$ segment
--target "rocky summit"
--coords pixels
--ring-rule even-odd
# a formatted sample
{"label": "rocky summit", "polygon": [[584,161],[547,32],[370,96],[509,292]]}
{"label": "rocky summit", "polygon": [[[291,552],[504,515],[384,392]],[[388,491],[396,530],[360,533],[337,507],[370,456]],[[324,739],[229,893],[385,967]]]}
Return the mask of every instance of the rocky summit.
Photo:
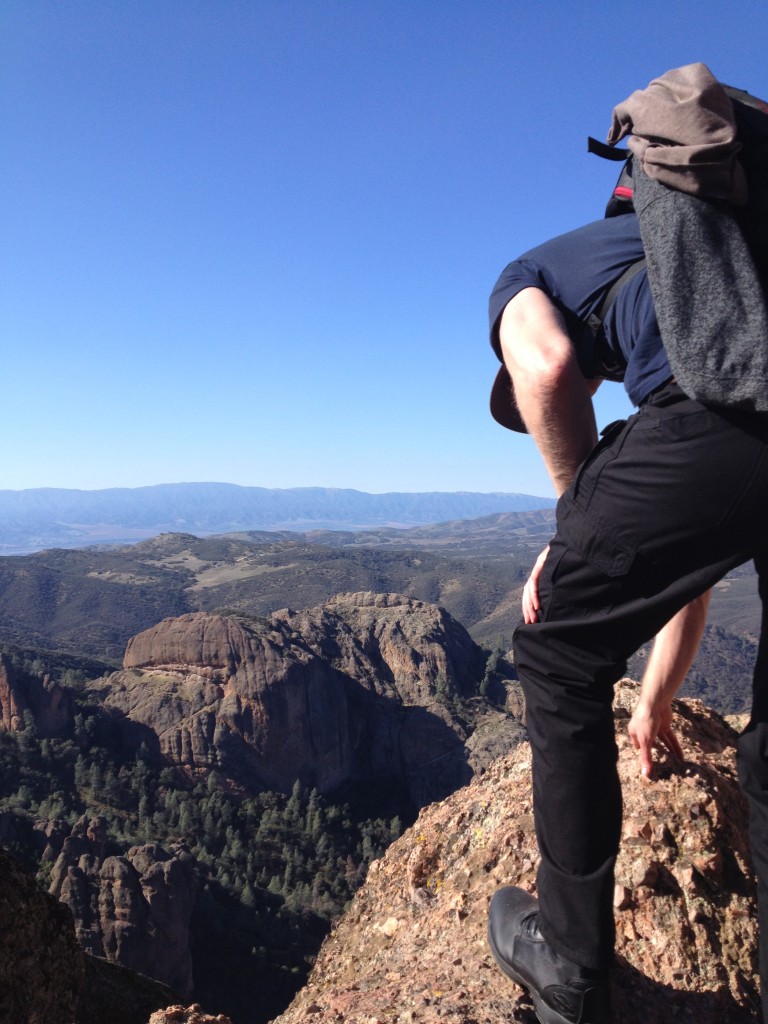
{"label": "rocky summit", "polygon": [[[495,967],[485,937],[488,904],[496,888],[508,883],[534,890],[537,856],[532,815],[529,746],[522,743],[467,787],[421,812],[417,821],[371,868],[366,882],[323,947],[307,985],[274,1024],[493,1024],[501,1021],[534,1024],[533,1008],[524,993]],[[666,1024],[671,1020],[693,1024],[745,1024],[759,1019],[755,890],[747,846],[747,811],[735,777],[735,733],[723,720],[697,702],[677,701],[675,724],[686,758],[680,764],[670,758],[657,765],[653,781],[640,779],[637,758],[625,731],[637,684],[625,683],[618,692],[616,709],[625,810],[622,847],[616,877],[617,967],[613,984],[614,1019],[625,1024]]]}
{"label": "rocky summit", "polygon": [[166,620],[134,637],[127,646],[123,669],[100,683],[105,707],[121,716],[156,755],[196,776],[214,769],[248,789],[261,788],[289,792],[297,779],[326,793],[350,782],[392,782],[419,807],[443,797],[469,781],[475,771],[489,763],[501,735],[507,747],[523,735],[518,719],[500,711],[487,710],[478,730],[460,714],[462,700],[476,696],[487,657],[460,624],[440,607],[398,595],[343,594],[316,608],[298,612],[283,609],[266,618],[197,613]]}

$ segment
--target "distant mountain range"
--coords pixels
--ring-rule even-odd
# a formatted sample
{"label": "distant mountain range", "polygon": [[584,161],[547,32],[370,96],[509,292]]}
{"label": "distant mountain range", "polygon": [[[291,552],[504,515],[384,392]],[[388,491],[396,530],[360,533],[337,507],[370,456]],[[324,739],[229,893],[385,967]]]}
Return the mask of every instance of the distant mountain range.
{"label": "distant mountain range", "polygon": [[363,530],[381,527],[409,527],[509,512],[522,512],[554,507],[553,498],[511,493],[443,492],[373,494],[350,489],[312,487],[283,489],[241,486],[223,483],[181,483],[132,488],[115,488],[92,491],[50,488],[22,490],[0,490],[0,554],[23,554],[53,547],[74,548],[98,544],[131,543],[169,532],[203,535],[246,530]]}

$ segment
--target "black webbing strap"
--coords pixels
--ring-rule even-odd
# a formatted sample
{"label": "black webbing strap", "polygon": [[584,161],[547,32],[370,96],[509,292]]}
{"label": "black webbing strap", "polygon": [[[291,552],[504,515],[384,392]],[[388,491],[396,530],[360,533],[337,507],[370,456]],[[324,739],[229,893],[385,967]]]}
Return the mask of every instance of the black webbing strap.
{"label": "black webbing strap", "polygon": [[614,301],[620,290],[646,266],[646,259],[642,258],[627,268],[608,290],[598,310],[588,317],[588,325],[592,332],[595,340],[597,361],[594,375],[615,381],[623,381],[625,367],[620,364],[605,344],[605,336],[603,330],[603,324]]}
{"label": "black webbing strap", "polygon": [[604,322],[609,310],[615,299],[619,291],[640,272],[646,267],[646,259],[642,258],[629,267],[625,271],[610,288],[603,301],[597,314],[601,322]]}
{"label": "black webbing strap", "polygon": [[630,154],[629,150],[612,146],[588,136],[588,152],[593,153],[605,159],[615,161],[626,161]]}
{"label": "black webbing strap", "polygon": [[595,334],[600,329],[619,291],[640,272],[646,267],[646,258],[641,258],[626,269],[622,275],[611,285],[600,306],[588,319],[589,325]]}

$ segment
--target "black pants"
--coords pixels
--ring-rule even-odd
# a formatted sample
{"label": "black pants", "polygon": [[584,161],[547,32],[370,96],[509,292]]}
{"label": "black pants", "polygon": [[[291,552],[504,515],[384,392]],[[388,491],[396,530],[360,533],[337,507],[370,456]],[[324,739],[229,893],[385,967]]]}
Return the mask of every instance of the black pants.
{"label": "black pants", "polygon": [[[518,628],[515,637],[515,662],[526,696],[528,730],[533,752],[534,811],[541,858],[538,882],[542,933],[557,951],[585,967],[602,968],[611,962],[614,940],[613,907],[614,865],[620,840],[621,800],[612,710],[613,686],[626,670],[626,659],[653,636],[672,615],[738,565],[753,557],[758,567],[764,613],[760,652],[756,665],[753,720],[739,743],[741,781],[750,799],[752,843],[762,896],[768,884],[768,629],[765,612],[768,589],[768,430],[763,419],[718,414],[687,398],[674,384],[657,392],[634,417],[610,429],[579,470],[573,485],[557,504],[557,531],[540,578],[541,622]],[[762,901],[768,939],[768,894]],[[768,973],[762,968],[763,988],[768,993]]]}

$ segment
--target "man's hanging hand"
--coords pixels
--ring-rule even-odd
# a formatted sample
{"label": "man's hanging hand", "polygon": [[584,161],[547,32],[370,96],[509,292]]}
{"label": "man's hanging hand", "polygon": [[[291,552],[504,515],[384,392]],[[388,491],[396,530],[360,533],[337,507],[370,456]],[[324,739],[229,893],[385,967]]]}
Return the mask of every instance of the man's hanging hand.
{"label": "man's hanging hand", "polygon": [[528,580],[524,586],[522,598],[522,607],[524,622],[528,624],[539,622],[540,606],[538,588],[538,582],[544,564],[549,553],[549,544],[537,558]]}

